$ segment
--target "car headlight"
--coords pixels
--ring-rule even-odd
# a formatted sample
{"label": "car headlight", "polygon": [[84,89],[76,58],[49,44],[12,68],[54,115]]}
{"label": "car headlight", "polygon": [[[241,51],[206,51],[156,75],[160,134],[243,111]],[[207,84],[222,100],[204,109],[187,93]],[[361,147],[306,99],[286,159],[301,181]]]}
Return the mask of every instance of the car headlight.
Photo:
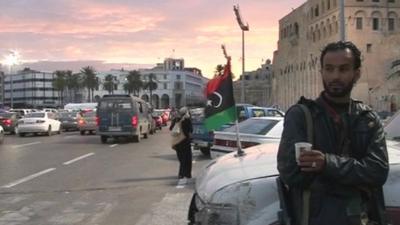
{"label": "car headlight", "polygon": [[202,210],[199,209],[199,211],[196,215],[196,222],[198,221],[203,225],[238,225],[239,223],[239,218],[238,211],[237,207],[231,204],[210,204],[208,205],[204,205]]}

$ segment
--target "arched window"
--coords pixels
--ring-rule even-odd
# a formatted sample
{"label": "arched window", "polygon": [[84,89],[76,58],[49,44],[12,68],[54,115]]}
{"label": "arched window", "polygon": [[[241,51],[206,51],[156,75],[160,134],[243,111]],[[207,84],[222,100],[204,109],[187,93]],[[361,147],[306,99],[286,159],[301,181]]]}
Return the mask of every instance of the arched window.
{"label": "arched window", "polygon": [[335,33],[338,33],[339,25],[337,20],[335,23]]}
{"label": "arched window", "polygon": [[381,28],[382,14],[380,11],[375,11],[371,13],[372,23],[372,30],[377,31],[381,29]]}
{"label": "arched window", "polygon": [[295,34],[296,35],[298,36],[299,34],[299,26],[297,22],[294,24]]}
{"label": "arched window", "polygon": [[396,25],[397,25],[396,21],[398,20],[398,16],[396,12],[395,12],[392,11],[388,13],[388,29],[389,31],[393,31],[396,30]]}
{"label": "arched window", "polygon": [[357,30],[362,30],[364,25],[364,20],[366,17],[366,12],[361,10],[360,10],[356,12],[354,17],[355,19],[355,25]]}

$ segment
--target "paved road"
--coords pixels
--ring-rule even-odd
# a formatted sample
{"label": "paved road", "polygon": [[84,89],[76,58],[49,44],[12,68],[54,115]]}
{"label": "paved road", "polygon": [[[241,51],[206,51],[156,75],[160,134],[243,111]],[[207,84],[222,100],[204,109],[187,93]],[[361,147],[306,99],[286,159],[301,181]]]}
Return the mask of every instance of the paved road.
{"label": "paved road", "polygon": [[[26,137],[7,136],[4,144],[0,146],[0,225],[59,225],[66,224],[107,225],[111,224],[120,225],[131,224],[144,225],[175,225],[186,224],[186,216],[189,203],[193,190],[193,185],[177,186],[177,168],[178,164],[175,153],[168,145],[169,135],[165,128],[160,132],[146,139],[142,139],[140,143],[129,143],[125,141],[114,142],[110,140],[109,144],[101,144],[98,136],[82,136],[75,132],[62,133],[62,135]],[[193,176],[210,160],[195,151]]]}

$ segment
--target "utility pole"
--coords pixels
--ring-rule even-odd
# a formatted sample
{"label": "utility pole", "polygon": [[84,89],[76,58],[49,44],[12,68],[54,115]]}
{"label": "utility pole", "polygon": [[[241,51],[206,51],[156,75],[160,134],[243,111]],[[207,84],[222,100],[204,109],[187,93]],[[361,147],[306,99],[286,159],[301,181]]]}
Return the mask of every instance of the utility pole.
{"label": "utility pole", "polygon": [[244,92],[245,84],[244,86],[245,79],[244,75],[245,67],[245,57],[244,38],[244,31],[249,31],[249,27],[248,23],[244,24],[241,18],[240,12],[239,9],[239,5],[234,5],[233,8],[234,12],[236,16],[237,21],[242,31],[242,70],[241,89],[241,103],[245,103],[245,90]]}
{"label": "utility pole", "polygon": [[345,15],[344,4],[344,0],[339,0],[339,17],[340,27],[339,25],[340,33],[340,39],[341,41],[345,41],[346,40],[345,29]]}

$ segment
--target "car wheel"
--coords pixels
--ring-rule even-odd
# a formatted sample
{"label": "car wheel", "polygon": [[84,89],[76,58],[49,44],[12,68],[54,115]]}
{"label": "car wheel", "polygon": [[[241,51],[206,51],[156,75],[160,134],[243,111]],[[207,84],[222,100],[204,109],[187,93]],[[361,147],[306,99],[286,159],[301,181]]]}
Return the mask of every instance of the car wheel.
{"label": "car wheel", "polygon": [[24,137],[25,135],[25,133],[19,133],[20,138],[21,137]]}
{"label": "car wheel", "polygon": [[52,134],[52,127],[50,126],[48,127],[47,136],[51,136]]}
{"label": "car wheel", "polygon": [[204,148],[200,148],[200,150],[204,156],[205,156],[209,157],[210,155],[210,148],[206,147],[202,147]]}
{"label": "car wheel", "polygon": [[80,133],[80,135],[85,135],[85,131],[83,130],[81,130]]}
{"label": "car wheel", "polygon": [[103,135],[101,137],[101,143],[106,144],[107,142],[108,137]]}
{"label": "car wheel", "polygon": [[0,143],[1,145],[4,141],[4,132],[0,132]]}
{"label": "car wheel", "polygon": [[57,132],[57,134],[59,134],[60,135],[62,131],[61,130],[60,128]]}

